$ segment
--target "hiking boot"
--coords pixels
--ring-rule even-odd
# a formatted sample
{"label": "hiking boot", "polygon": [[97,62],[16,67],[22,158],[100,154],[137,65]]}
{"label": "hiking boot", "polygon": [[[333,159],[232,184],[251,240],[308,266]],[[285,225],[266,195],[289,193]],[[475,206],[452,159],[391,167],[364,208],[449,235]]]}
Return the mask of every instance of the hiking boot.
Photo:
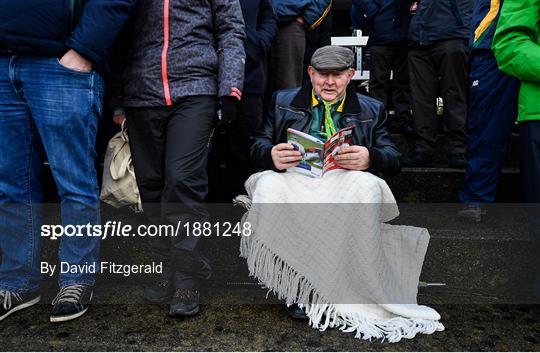
{"label": "hiking boot", "polygon": [[88,309],[93,296],[93,291],[91,286],[80,284],[82,285],[71,285],[61,288],[59,292],[53,301],[53,310],[50,317],[50,322],[63,322],[72,320],[83,315]]}
{"label": "hiking boot", "polygon": [[151,286],[145,288],[143,296],[146,301],[157,304],[166,302],[170,300],[173,294],[174,288],[172,279],[168,277],[162,277],[154,282]]}
{"label": "hiking boot", "polygon": [[29,307],[39,302],[40,300],[40,296],[39,292],[17,293],[5,290],[0,290],[0,321],[1,321],[10,315],[15,312]]}
{"label": "hiking boot", "polygon": [[309,320],[309,319],[304,309],[301,309],[297,304],[293,304],[289,306],[288,305],[287,310],[288,316],[293,319],[298,320],[306,321]]}
{"label": "hiking boot", "polygon": [[467,204],[465,207],[458,212],[458,218],[463,221],[470,222],[480,222],[482,217],[482,215],[486,215],[486,211],[482,206],[478,205]]}
{"label": "hiking boot", "polygon": [[404,157],[402,161],[404,167],[431,167],[433,163],[433,159],[431,155],[424,153],[415,152],[414,154],[408,157]]}
{"label": "hiking boot", "polygon": [[200,291],[193,289],[176,289],[173,296],[170,304],[170,308],[169,315],[174,317],[178,317],[191,316],[196,315],[199,311]]}

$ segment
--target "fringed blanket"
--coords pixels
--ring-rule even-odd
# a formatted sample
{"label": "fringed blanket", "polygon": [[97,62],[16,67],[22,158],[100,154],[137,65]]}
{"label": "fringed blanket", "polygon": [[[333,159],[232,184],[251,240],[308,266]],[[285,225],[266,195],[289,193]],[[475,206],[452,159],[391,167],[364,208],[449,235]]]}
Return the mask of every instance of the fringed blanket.
{"label": "fringed blanket", "polygon": [[289,305],[297,302],[305,310],[312,326],[321,330],[337,327],[346,332],[355,332],[355,337],[363,339],[374,338],[397,342],[403,338],[412,338],[418,333],[430,334],[444,329],[438,313],[429,307],[417,305],[416,297],[420,273],[430,236],[426,229],[407,226],[397,226],[384,224],[400,215],[395,200],[385,181],[369,173],[339,170],[329,172],[322,178],[310,178],[293,172],[279,173],[268,171],[252,175],[246,183],[249,198],[242,201],[250,207],[243,220],[250,223],[253,231],[251,236],[242,238],[240,253],[246,259],[250,274]]}

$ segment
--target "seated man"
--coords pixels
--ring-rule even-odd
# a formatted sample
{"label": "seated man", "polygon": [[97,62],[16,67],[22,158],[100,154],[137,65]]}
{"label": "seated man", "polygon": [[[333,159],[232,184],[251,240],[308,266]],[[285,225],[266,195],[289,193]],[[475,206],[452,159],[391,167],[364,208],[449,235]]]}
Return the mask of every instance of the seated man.
{"label": "seated man", "polygon": [[376,174],[393,175],[400,171],[399,152],[390,140],[385,125],[386,115],[383,103],[357,93],[350,81],[356,72],[353,68],[354,56],[352,51],[343,47],[327,46],[317,50],[313,56],[308,71],[312,83],[299,88],[279,91],[275,94],[263,125],[256,136],[251,151],[252,162],[260,168],[281,171],[296,166],[302,159],[301,153],[293,149],[293,145],[286,143],[287,127],[302,131],[325,141],[337,131],[353,124],[353,145],[342,149],[335,160],[342,167],[346,169],[372,172]]}
{"label": "seated man", "polygon": [[[246,259],[250,274],[289,305],[289,316],[299,319],[308,319],[313,327],[321,330],[338,327],[347,332],[356,332],[355,337],[364,339],[379,338],[397,343],[402,337],[412,338],[418,333],[430,334],[445,329],[436,310],[416,304],[417,285],[429,239],[427,229],[385,224],[399,215],[396,202],[386,182],[374,174],[393,175],[400,171],[399,153],[389,138],[385,125],[385,109],[379,101],[356,93],[352,84],[354,55],[348,48],[327,46],[316,50],[308,70],[311,82],[298,89],[280,91],[275,94],[265,121],[255,139],[250,153],[254,163],[264,171],[252,175],[245,184],[248,196],[240,196],[235,200],[249,209],[243,219],[243,226],[250,228],[250,236],[241,238],[240,255]],[[296,148],[288,142],[287,128],[299,130],[324,142],[330,140],[341,148],[333,158],[340,169],[331,168],[320,178],[306,176],[301,173],[281,172],[297,166],[309,149]],[[352,139],[336,140],[336,132],[351,127],[340,134],[352,133]],[[326,162],[330,161],[327,147]]]}

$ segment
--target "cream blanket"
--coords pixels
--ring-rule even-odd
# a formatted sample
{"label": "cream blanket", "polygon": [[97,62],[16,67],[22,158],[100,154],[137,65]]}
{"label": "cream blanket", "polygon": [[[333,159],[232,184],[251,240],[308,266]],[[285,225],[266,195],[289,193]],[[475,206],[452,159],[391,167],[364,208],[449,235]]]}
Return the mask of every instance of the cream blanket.
{"label": "cream blanket", "polygon": [[321,330],[337,327],[346,332],[355,332],[355,337],[365,339],[378,338],[396,343],[402,338],[412,338],[418,333],[430,334],[444,329],[438,313],[429,307],[417,305],[416,297],[420,273],[430,236],[426,229],[407,226],[397,226],[384,224],[400,215],[395,200],[385,181],[369,173],[363,172],[336,170],[328,173],[322,178],[311,178],[293,172],[279,173],[267,171],[252,175],[245,184],[250,199],[242,200],[250,206],[243,220],[251,225],[253,232],[251,236],[242,238],[240,253],[246,259],[250,274],[288,304],[297,303],[306,310],[312,326]]}

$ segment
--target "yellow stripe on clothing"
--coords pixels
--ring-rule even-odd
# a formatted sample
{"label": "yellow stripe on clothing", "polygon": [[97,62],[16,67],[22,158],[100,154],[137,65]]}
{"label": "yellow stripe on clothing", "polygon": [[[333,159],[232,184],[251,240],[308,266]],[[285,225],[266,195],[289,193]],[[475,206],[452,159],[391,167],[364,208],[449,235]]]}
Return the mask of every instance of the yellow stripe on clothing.
{"label": "yellow stripe on clothing", "polygon": [[489,27],[494,20],[497,16],[499,12],[500,6],[500,0],[491,0],[490,7],[490,9],[478,26],[475,31],[474,41],[476,42]]}

